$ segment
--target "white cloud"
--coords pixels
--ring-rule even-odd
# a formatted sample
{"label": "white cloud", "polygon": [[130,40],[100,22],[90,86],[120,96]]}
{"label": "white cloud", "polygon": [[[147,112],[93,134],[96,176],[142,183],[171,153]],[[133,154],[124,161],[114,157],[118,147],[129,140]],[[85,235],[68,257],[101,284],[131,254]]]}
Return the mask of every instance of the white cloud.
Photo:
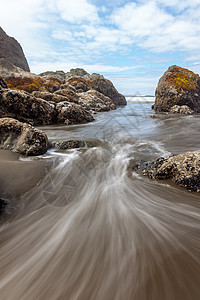
{"label": "white cloud", "polygon": [[[155,1],[144,1],[138,4],[131,2],[127,4],[123,7],[115,10],[111,17],[113,24],[130,39],[131,39],[133,43],[141,48],[159,53],[169,51],[179,51],[181,52],[186,51],[190,52],[199,49],[200,45],[199,37],[200,35],[199,19],[194,17],[195,14],[191,14],[191,7],[194,11],[199,0],[184,1],[178,7],[189,8],[189,9],[177,15],[168,12],[165,8],[167,6],[171,6],[178,1],[174,0],[168,2],[160,0]],[[158,4],[164,5],[162,7]],[[200,12],[198,11],[198,17]]]}
{"label": "white cloud", "polygon": [[96,6],[95,6],[91,4],[86,0],[72,0],[68,1],[64,0],[57,0],[57,7],[60,14],[62,18],[63,19],[67,21],[72,23],[76,22],[76,23],[80,24],[84,21],[93,22],[97,22],[99,21],[98,14]]}

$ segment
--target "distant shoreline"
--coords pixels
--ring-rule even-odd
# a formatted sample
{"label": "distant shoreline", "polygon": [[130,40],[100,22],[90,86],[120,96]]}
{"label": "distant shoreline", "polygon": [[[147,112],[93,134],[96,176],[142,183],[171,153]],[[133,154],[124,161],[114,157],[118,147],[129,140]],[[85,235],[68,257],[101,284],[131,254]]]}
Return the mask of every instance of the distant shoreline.
{"label": "distant shoreline", "polygon": [[125,95],[125,97],[155,97],[155,95]]}

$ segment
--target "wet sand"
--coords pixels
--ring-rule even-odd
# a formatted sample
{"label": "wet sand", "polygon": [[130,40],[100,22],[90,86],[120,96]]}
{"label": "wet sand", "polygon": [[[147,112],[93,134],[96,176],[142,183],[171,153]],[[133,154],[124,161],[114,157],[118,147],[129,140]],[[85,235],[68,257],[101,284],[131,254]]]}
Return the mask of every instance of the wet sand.
{"label": "wet sand", "polygon": [[17,197],[23,194],[31,189],[37,185],[40,180],[44,177],[48,169],[47,161],[42,160],[26,161],[22,161],[18,158],[26,158],[18,153],[13,152],[9,150],[0,150],[0,197],[4,198]]}

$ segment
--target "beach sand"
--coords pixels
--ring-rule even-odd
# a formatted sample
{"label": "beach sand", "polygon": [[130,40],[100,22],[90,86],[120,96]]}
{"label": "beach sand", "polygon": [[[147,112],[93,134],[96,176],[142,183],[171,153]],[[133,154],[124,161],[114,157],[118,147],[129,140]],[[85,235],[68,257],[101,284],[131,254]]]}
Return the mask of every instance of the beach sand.
{"label": "beach sand", "polygon": [[39,181],[43,178],[48,170],[48,165],[46,161],[42,160],[26,161],[22,161],[18,159],[21,157],[26,157],[14,152],[7,150],[0,150],[0,198],[18,197],[31,189],[37,185]]}

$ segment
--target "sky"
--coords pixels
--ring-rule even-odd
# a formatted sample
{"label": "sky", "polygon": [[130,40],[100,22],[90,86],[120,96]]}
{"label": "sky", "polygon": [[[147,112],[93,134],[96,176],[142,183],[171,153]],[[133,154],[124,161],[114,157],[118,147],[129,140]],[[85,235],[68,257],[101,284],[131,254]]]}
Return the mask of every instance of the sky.
{"label": "sky", "polygon": [[200,74],[200,0],[140,0],[136,1],[116,0],[111,1],[97,0],[0,0],[0,25],[8,35],[16,38],[23,48],[32,72],[37,74],[41,72],[61,70],[66,72],[73,68],[83,68],[90,73],[99,73],[111,80],[119,91],[126,95],[154,94],[159,79],[169,66],[174,65],[188,68]]}

